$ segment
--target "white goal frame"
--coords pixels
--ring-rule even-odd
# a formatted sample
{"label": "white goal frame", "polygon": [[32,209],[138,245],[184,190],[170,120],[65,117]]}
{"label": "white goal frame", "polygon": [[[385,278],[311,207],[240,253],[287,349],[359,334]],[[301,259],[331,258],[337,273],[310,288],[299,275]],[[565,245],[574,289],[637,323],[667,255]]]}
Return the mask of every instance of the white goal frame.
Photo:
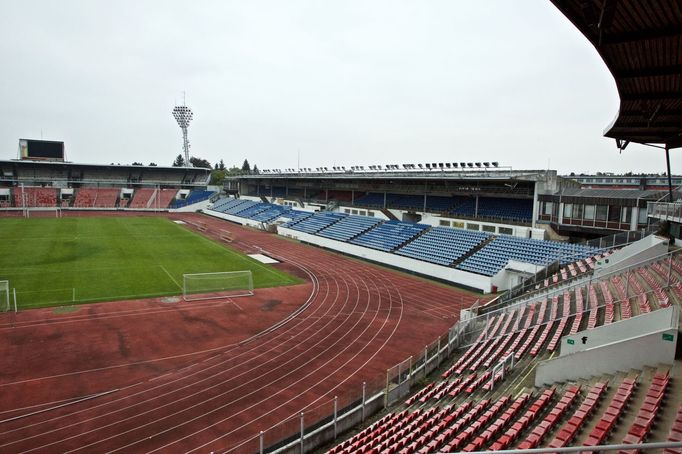
{"label": "white goal frame", "polygon": [[[9,281],[3,279],[0,283],[0,312],[8,312],[11,310],[10,299],[10,294]],[[4,296],[3,294],[4,291]]]}
{"label": "white goal frame", "polygon": [[[254,295],[253,282],[253,278],[251,270],[241,271],[183,274],[183,299],[186,301],[191,301],[228,298],[248,296]],[[191,281],[206,282],[204,289],[200,286],[196,288],[191,285]]]}

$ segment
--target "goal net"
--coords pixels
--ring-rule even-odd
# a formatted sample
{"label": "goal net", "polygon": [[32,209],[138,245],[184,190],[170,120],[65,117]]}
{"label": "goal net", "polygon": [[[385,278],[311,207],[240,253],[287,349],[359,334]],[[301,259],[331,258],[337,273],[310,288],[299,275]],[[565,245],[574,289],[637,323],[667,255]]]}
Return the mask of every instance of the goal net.
{"label": "goal net", "polygon": [[187,274],[183,274],[183,300],[190,301],[231,297],[249,296],[254,295],[252,273],[249,269],[245,271],[223,272],[209,273]]}
{"label": "goal net", "polygon": [[9,286],[9,282],[6,280],[0,282],[0,312],[5,312],[10,311],[10,303]]}

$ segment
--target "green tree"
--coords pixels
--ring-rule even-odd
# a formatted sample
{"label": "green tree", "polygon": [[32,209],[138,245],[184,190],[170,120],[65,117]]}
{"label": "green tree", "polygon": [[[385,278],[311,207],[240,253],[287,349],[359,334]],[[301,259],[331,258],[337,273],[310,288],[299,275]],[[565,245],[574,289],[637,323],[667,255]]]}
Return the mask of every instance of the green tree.
{"label": "green tree", "polygon": [[185,165],[185,161],[181,153],[176,158],[174,162],[172,164],[173,167],[184,167]]}
{"label": "green tree", "polygon": [[255,174],[259,174],[259,170],[257,166],[257,165],[254,164],[252,173]]}
{"label": "green tree", "polygon": [[210,162],[205,159],[194,157],[190,157],[190,163],[195,167],[212,169]]}
{"label": "green tree", "polygon": [[151,167],[156,167],[157,165],[156,163],[152,162],[150,162],[149,165]]}
{"label": "green tree", "polygon": [[245,173],[247,174],[251,172],[251,168],[249,163],[247,159],[245,159],[242,165],[241,171],[242,169],[243,173]]}

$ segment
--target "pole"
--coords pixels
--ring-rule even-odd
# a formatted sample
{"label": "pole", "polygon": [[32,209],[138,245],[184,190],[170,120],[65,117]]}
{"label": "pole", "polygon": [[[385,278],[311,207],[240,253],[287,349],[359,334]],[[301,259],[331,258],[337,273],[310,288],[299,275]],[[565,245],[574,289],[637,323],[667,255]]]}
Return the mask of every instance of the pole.
{"label": "pole", "polygon": [[262,454],[264,453],[264,431],[261,430],[259,436],[259,453]]}
{"label": "pole", "polygon": [[303,454],[304,452],[304,412],[301,412],[300,415],[300,453]]}
{"label": "pole", "polygon": [[425,346],[424,353],[424,377],[426,377],[427,373],[428,355],[428,346]]}
{"label": "pole", "polygon": [[669,147],[666,143],[665,150],[666,157],[667,173],[668,180],[669,202],[673,204],[672,182],[671,175],[670,162],[669,151]]}
{"label": "pole", "polygon": [[363,382],[362,387],[362,404],[361,421],[364,422],[365,416],[366,393],[366,382]]}
{"label": "pole", "polygon": [[334,426],[334,439],[336,440],[338,434],[337,429],[337,420],[338,402],[338,398],[336,395],[334,398],[334,414],[333,418],[334,418],[333,422]]}
{"label": "pole", "polygon": [[16,289],[17,288],[13,288],[13,293],[14,305],[15,315],[18,312],[17,307]]}

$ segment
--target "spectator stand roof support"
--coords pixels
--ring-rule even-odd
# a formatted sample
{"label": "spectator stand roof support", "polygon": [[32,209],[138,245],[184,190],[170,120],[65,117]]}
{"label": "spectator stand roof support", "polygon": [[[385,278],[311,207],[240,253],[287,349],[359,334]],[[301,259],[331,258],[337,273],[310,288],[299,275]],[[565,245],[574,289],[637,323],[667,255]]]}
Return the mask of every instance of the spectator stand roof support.
{"label": "spectator stand roof support", "polygon": [[622,152],[630,142],[654,146],[665,150],[669,185],[669,195],[672,202],[672,184],[670,174],[669,150],[682,147],[682,38],[682,4],[677,0],[550,0],[583,34],[596,49],[614,78],[620,98],[620,110],[603,135],[614,139]]}

